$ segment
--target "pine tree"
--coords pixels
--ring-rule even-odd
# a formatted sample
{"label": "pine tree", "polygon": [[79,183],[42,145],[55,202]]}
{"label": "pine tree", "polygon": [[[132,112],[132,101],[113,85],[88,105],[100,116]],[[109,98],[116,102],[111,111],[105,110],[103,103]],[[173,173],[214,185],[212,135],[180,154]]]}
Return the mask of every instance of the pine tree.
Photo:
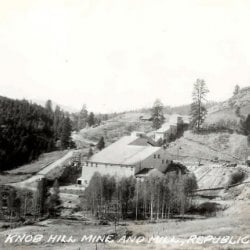
{"label": "pine tree", "polygon": [[100,150],[102,150],[105,146],[105,144],[104,137],[102,136],[97,144],[97,148]]}
{"label": "pine tree", "polygon": [[93,155],[93,151],[91,147],[90,146],[87,157],[89,160]]}
{"label": "pine tree", "polygon": [[55,139],[54,136],[52,115],[44,107],[34,104],[32,104],[25,100],[14,100],[0,96],[0,171],[10,169],[29,162],[37,158],[41,153],[49,151],[54,148]]}
{"label": "pine tree", "polygon": [[193,97],[193,102],[191,106],[191,124],[190,124],[193,130],[200,131],[202,125],[205,119],[207,112],[207,110],[204,104],[204,101],[206,101],[205,97],[209,91],[207,88],[205,81],[201,79],[197,79],[196,83],[194,83],[194,87],[192,95]]}
{"label": "pine tree", "polygon": [[45,108],[47,109],[50,114],[54,113],[53,112],[52,105],[52,101],[51,100],[47,100],[45,104]]}
{"label": "pine tree", "polygon": [[93,112],[90,112],[89,116],[88,117],[88,121],[87,121],[89,126],[91,127],[92,126],[95,124],[95,117]]}
{"label": "pine tree", "polygon": [[71,132],[72,128],[71,126],[71,122],[69,118],[70,117],[66,117],[63,121],[61,136],[61,145],[62,149],[66,149],[70,147],[71,137]]}
{"label": "pine tree", "polygon": [[152,112],[153,128],[157,130],[158,129],[160,128],[163,123],[165,119],[163,113],[163,105],[162,103],[158,98],[154,103],[153,107],[151,112]]}
{"label": "pine tree", "polygon": [[62,125],[64,117],[64,115],[59,106],[57,105],[55,109],[54,115],[53,122],[54,133],[57,140],[60,139],[61,134],[62,130]]}
{"label": "pine tree", "polygon": [[240,89],[239,85],[236,85],[234,89],[234,93],[233,94],[234,96],[238,94],[240,90]]}
{"label": "pine tree", "polygon": [[78,119],[78,126],[77,124],[78,130],[80,130],[86,127],[88,119],[88,112],[86,108],[86,104],[85,106],[84,104],[79,114]]}

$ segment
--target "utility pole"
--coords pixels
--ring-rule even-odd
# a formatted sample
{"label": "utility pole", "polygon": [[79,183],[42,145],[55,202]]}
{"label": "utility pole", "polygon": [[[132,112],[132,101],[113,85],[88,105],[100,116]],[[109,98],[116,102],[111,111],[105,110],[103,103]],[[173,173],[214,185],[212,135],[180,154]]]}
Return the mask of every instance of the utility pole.
{"label": "utility pole", "polygon": [[136,180],[136,222],[138,218],[138,180]]}
{"label": "utility pole", "polygon": [[179,151],[183,148],[179,147],[177,149],[177,158],[179,161]]}

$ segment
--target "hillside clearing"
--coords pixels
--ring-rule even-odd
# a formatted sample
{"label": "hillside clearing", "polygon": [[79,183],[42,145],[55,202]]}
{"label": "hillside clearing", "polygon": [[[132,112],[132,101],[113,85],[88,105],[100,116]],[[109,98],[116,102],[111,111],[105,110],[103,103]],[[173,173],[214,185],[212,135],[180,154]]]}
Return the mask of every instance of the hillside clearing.
{"label": "hillside clearing", "polygon": [[64,156],[64,155],[69,151],[66,150],[62,151],[56,151],[48,153],[45,153],[40,156],[38,160],[32,162],[32,163],[24,165],[18,168],[11,170],[3,172],[5,173],[0,174],[0,183],[2,184],[13,183],[23,181],[28,178],[37,173],[50,164]]}
{"label": "hillside clearing", "polygon": [[240,117],[236,114],[236,109],[239,108],[240,110],[240,114],[244,116],[248,115],[250,111],[250,87],[246,87],[246,88],[241,89],[237,95],[233,96],[228,100],[217,104],[208,109],[208,114],[205,123],[210,124],[215,124],[220,122],[223,120],[225,121],[236,122],[236,124],[239,124]]}
{"label": "hillside clearing", "polygon": [[224,162],[235,162],[244,163],[248,155],[250,155],[250,148],[247,143],[247,137],[243,135],[226,133],[227,132],[221,133],[199,134],[195,134],[190,131],[186,131],[183,137],[170,144],[166,151],[173,159],[178,159],[183,161],[200,162],[209,162],[213,161]]}
{"label": "hillside clearing", "polygon": [[48,165],[44,168],[42,169],[34,175],[29,178],[17,183],[12,183],[12,185],[18,188],[22,188],[35,189],[36,187],[36,182],[42,178],[47,177],[45,178],[49,178],[52,174],[52,178],[55,179],[56,177],[56,172],[60,171],[61,168],[63,168],[64,164],[70,160],[73,156],[73,152],[75,151],[71,150],[73,151],[68,151],[67,154]]}
{"label": "hillside clearing", "polygon": [[78,142],[82,140],[85,145],[87,141],[94,142],[98,142],[103,135],[107,146],[108,145],[116,141],[125,135],[129,135],[133,131],[142,131],[146,133],[152,130],[152,122],[148,121],[141,121],[139,117],[145,115],[145,113],[137,112],[129,112],[124,114],[121,114],[105,122],[105,124],[92,128],[86,128],[80,131],[77,137],[75,136]]}

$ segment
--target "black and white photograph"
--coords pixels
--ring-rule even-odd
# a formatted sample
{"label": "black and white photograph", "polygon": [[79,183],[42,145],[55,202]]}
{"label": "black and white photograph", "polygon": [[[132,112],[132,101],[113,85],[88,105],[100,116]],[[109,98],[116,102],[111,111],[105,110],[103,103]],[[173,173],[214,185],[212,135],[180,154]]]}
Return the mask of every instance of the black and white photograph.
{"label": "black and white photograph", "polygon": [[7,250],[224,250],[250,249],[250,1],[246,0],[5,0],[0,0],[0,250]]}

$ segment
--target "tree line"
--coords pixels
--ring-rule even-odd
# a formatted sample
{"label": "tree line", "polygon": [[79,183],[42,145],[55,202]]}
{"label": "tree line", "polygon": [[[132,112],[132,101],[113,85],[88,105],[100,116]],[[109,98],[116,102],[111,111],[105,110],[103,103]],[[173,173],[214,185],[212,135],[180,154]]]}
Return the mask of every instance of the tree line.
{"label": "tree line", "polygon": [[94,114],[94,112],[89,112],[87,109],[86,105],[83,105],[82,110],[81,108],[80,112],[73,113],[71,116],[72,120],[72,124],[73,130],[78,131],[79,131],[84,128],[89,127],[97,126],[100,125],[102,121],[105,121],[114,116],[116,115],[114,114]]}
{"label": "tree line", "polygon": [[157,175],[151,174],[142,181],[138,180],[134,177],[124,178],[118,180],[112,176],[106,175],[101,175],[96,172],[91,179],[89,185],[86,189],[82,198],[82,208],[86,209],[99,218],[113,215],[124,219],[128,218],[135,219],[150,219],[169,218],[173,215],[183,214],[192,206],[192,191],[197,188],[197,183],[194,175],[176,175],[178,174]]}
{"label": "tree line", "polygon": [[4,186],[0,187],[0,218],[5,220],[16,221],[25,221],[28,219],[37,219],[46,216],[52,217],[56,217],[60,216],[62,205],[59,194],[59,184],[57,180],[54,181],[52,188],[47,179],[43,178],[38,182],[36,191],[32,191],[25,189],[16,189],[12,187],[8,186]]}
{"label": "tree line", "polygon": [[58,148],[63,149],[74,146],[71,139],[71,135],[72,125],[69,116],[57,106],[53,112],[50,101],[46,102],[46,107],[31,103],[26,100],[15,100],[3,97],[0,97],[0,171],[8,170],[27,163],[38,158],[41,153],[52,151]]}
{"label": "tree line", "polygon": [[[197,79],[193,86],[192,97],[192,102],[189,108],[190,120],[190,124],[189,126],[192,131],[197,133],[204,132],[214,132],[225,131],[232,132],[236,131],[238,133],[243,134],[248,136],[248,141],[250,146],[250,113],[246,117],[241,114],[241,110],[235,101],[235,97],[241,92],[239,85],[235,85],[233,93],[233,97],[229,99],[229,104],[232,109],[234,109],[235,115],[240,119],[240,123],[236,120],[226,120],[222,118],[215,123],[211,124],[204,124],[207,116],[207,108],[214,104],[213,103],[209,103],[206,98],[209,91],[205,81],[202,79]],[[158,98],[154,103],[151,112],[152,127],[156,130],[160,128],[165,121],[164,112],[165,108],[161,101]]]}
{"label": "tree line", "polygon": [[[190,126],[194,131],[199,132],[201,131],[203,122],[204,122],[207,114],[207,109],[205,104],[206,100],[206,96],[209,91],[204,80],[202,79],[197,79],[193,86],[192,99],[193,100],[190,109]],[[160,129],[165,120],[164,113],[164,106],[161,101],[158,99],[154,102],[152,109],[151,108],[152,122],[152,126],[155,130]]]}

